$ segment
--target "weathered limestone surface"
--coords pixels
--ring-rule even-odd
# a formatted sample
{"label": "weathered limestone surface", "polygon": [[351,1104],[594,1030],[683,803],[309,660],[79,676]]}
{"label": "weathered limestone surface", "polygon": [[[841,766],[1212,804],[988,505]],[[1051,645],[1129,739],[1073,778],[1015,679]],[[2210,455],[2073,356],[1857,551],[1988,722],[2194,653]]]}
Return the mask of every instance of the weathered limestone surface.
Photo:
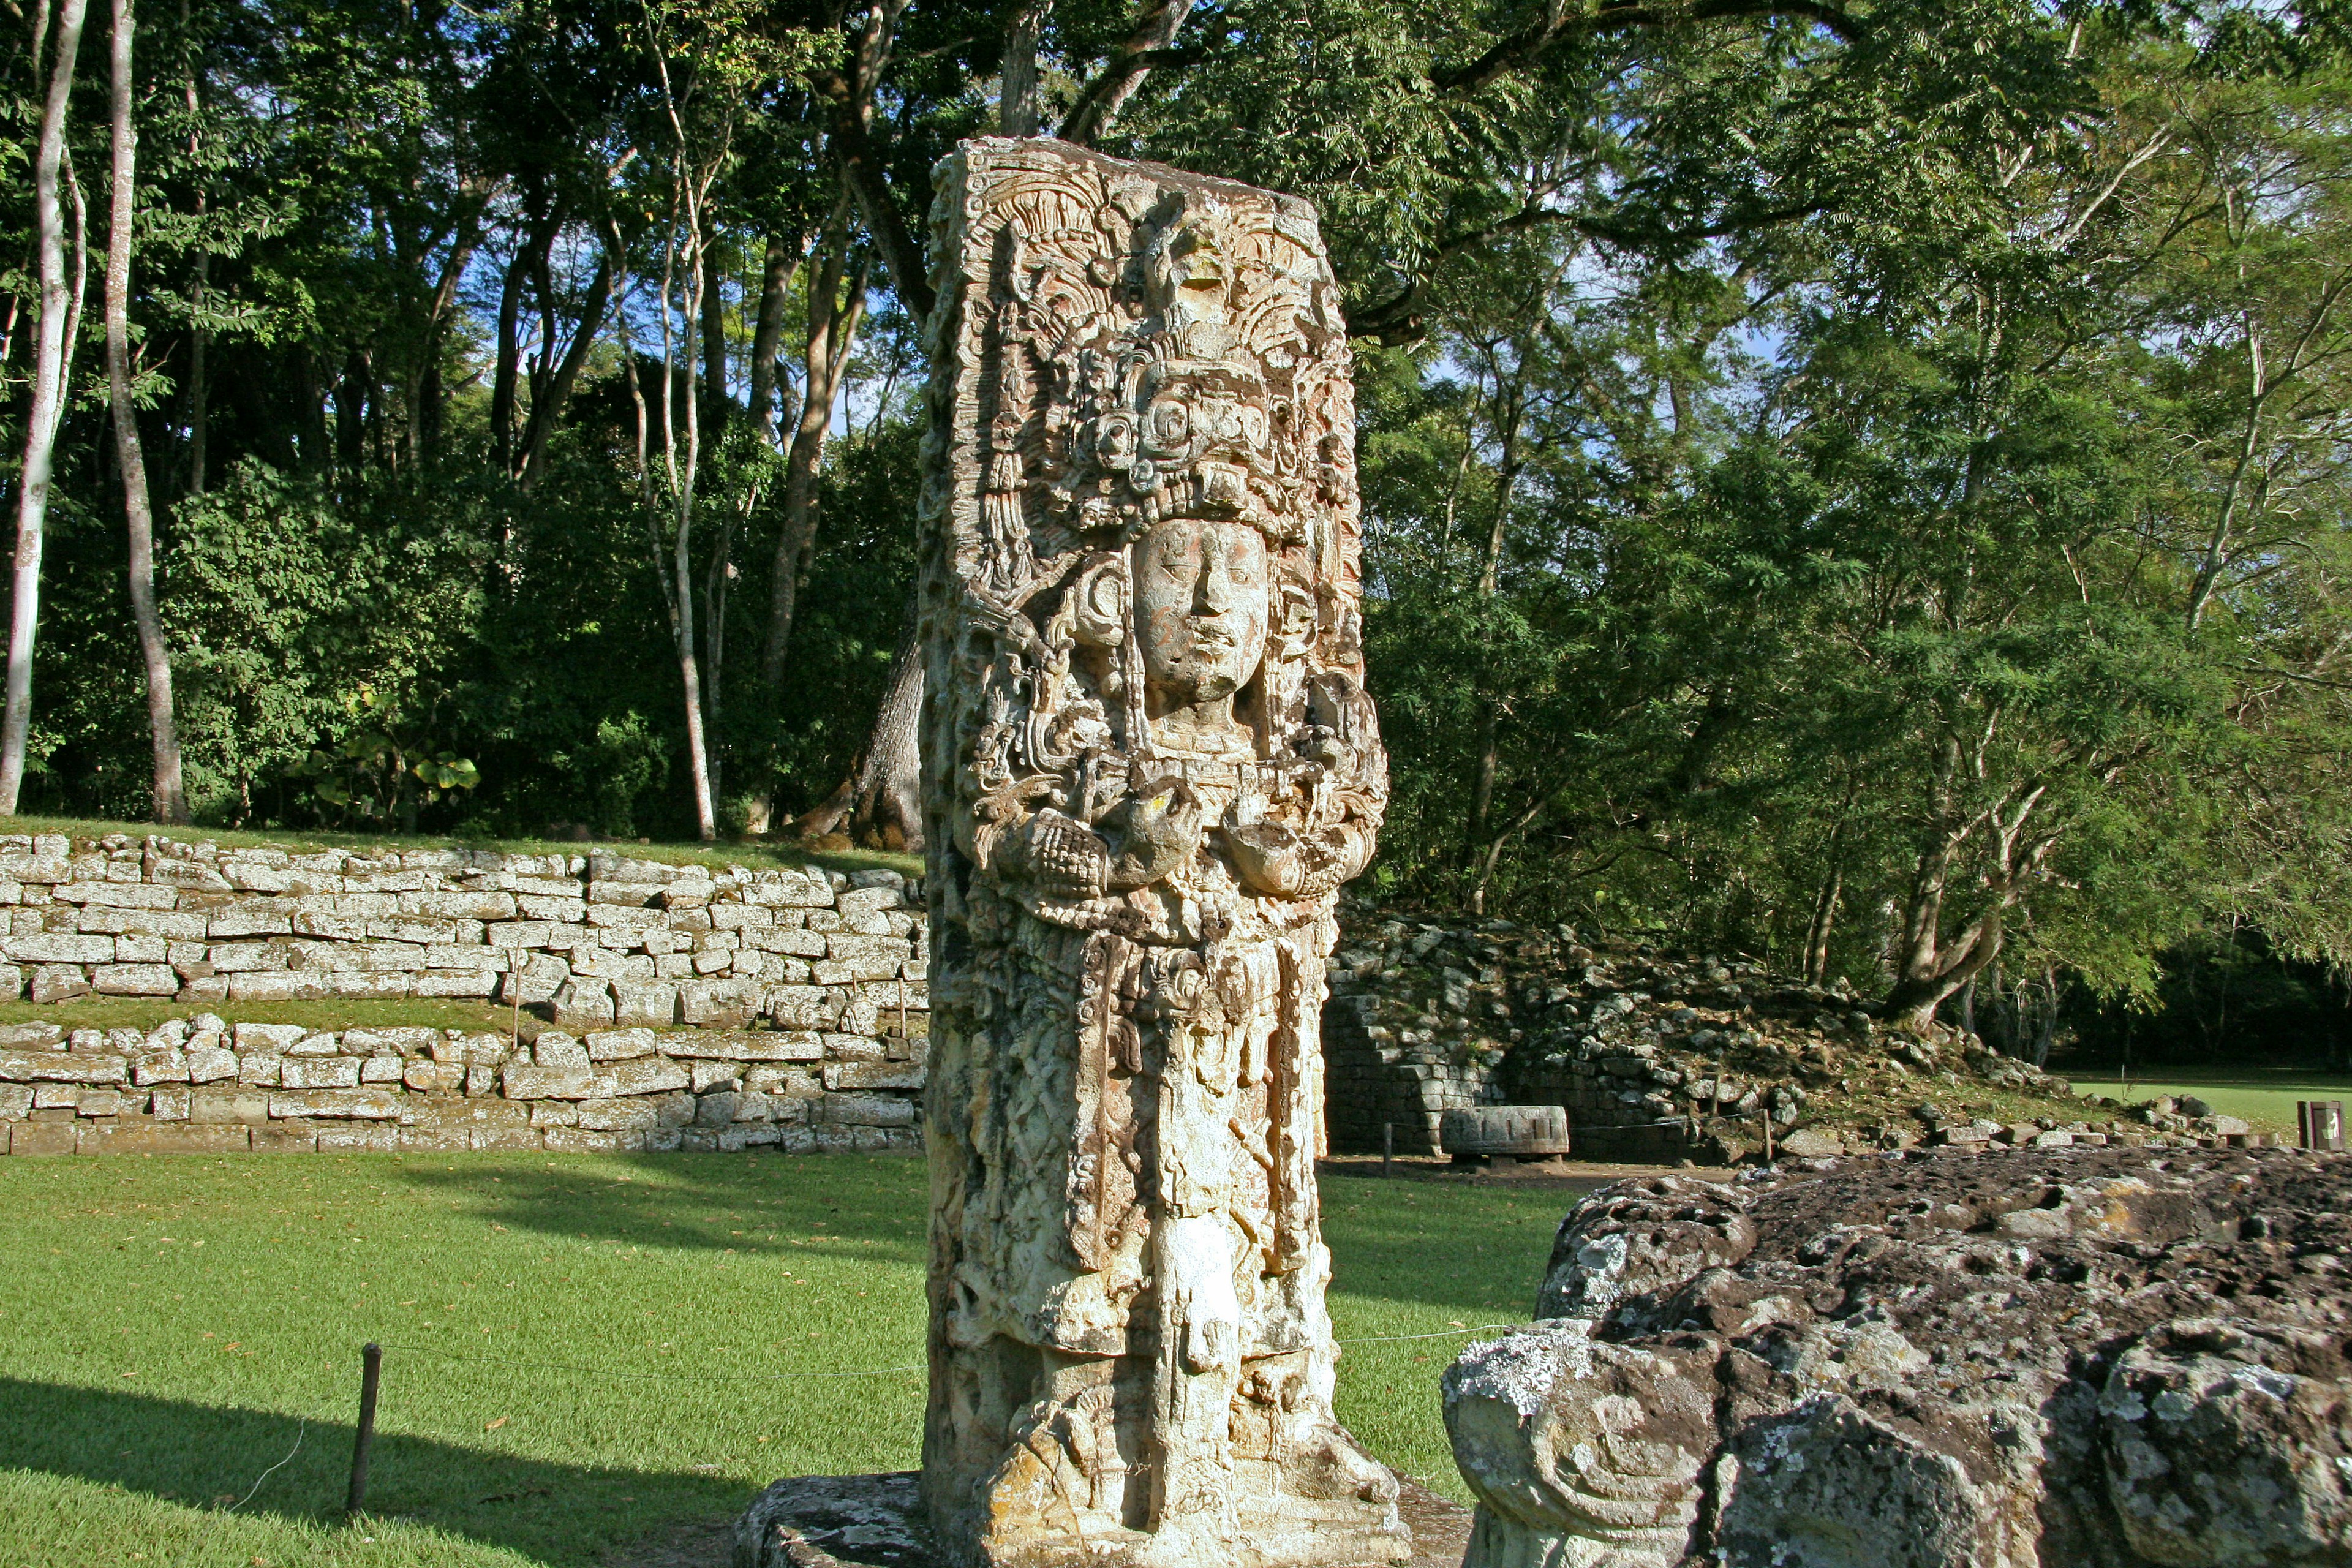
{"label": "weathered limestone surface", "polygon": [[931,1380],[922,1489],[941,1551],[959,1563],[998,1565],[1375,1563],[1408,1554],[1394,1479],[1337,1426],[1314,1162],[1318,1147],[1318,1015],[1337,889],[1368,860],[1386,802],[1385,757],[1361,678],[1357,500],[1348,342],[1311,208],[1294,199],[1037,141],[976,140],[942,165],[935,222],[931,473],[924,520],[925,755],[934,1023],[926,1108],[932,1174]]}
{"label": "weathered limestone surface", "polygon": [[2150,1155],[2118,1150],[2024,1150],[1826,1160],[1730,1184],[1667,1178],[1604,1188],[1574,1209],[1559,1233],[1532,1325],[1466,1350],[1443,1381],[1456,1463],[1481,1500],[1465,1568],[2264,1568],[2352,1563],[2352,1369],[2346,1361],[2347,1258],[2352,1257],[2352,1166],[2345,1157],[2257,1149]]}

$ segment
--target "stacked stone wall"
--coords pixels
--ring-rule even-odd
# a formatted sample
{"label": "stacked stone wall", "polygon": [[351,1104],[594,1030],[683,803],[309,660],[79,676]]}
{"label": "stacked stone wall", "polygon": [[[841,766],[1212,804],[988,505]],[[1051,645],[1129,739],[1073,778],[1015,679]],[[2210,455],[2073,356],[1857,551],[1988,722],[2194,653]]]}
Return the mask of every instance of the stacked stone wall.
{"label": "stacked stone wall", "polygon": [[[926,939],[918,890],[896,872],[676,866],[609,855],[519,857],[487,851],[303,849],[0,835],[0,993],[69,1011],[83,995],[173,998],[190,1012],[155,1029],[73,1029],[45,1022],[0,1030],[0,1131],[14,1152],[177,1148],[916,1148],[927,1037]],[[498,1033],[413,1027],[330,1031],[225,1019],[248,1004],[408,996],[514,1005],[514,1027]]]}

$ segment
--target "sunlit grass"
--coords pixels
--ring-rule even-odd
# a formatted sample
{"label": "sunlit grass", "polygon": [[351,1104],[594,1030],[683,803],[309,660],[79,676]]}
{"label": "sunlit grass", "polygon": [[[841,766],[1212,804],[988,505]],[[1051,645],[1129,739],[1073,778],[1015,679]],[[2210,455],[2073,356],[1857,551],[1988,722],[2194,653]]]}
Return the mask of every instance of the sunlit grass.
{"label": "sunlit grass", "polygon": [[2242,1119],[2258,1131],[2292,1134],[2296,1130],[2296,1100],[2339,1100],[2352,1105],[2352,1081],[2338,1074],[2279,1072],[2273,1073],[2228,1073],[2144,1079],[2069,1078],[2078,1094],[2111,1097],[2129,1105],[2161,1096],[2194,1096],[2206,1101],[2216,1113]]}
{"label": "sunlit grass", "polygon": [[[899,1158],[480,1155],[0,1160],[0,1507],[9,1568],[100,1563],[434,1565],[597,1563],[616,1545],[732,1512],[777,1475],[908,1468],[918,1463],[922,1398],[924,1176],[921,1163]],[[1527,1314],[1563,1195],[1339,1176],[1325,1184],[1335,1326],[1343,1339],[1439,1332],[1443,1339],[1349,1344],[1339,1368],[1339,1415],[1385,1460],[1459,1497],[1439,1416],[1435,1381],[1473,1326]],[[361,1342],[387,1347],[369,1515],[346,1526],[339,1512],[348,1473]]]}

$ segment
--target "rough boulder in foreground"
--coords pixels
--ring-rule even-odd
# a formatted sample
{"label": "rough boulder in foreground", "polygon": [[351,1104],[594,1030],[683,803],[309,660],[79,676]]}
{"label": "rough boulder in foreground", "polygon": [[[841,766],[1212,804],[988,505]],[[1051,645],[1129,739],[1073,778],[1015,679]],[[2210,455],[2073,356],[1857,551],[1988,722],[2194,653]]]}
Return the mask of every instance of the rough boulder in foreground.
{"label": "rough boulder in foreground", "polygon": [[1669,1177],[1605,1188],[1575,1208],[1560,1230],[1532,1325],[1468,1350],[1443,1380],[1456,1461],[1481,1501],[1466,1568],[2247,1568],[2352,1564],[2352,1370],[2347,1369],[2346,1260],[2352,1258],[2352,1165],[2343,1157],[2266,1150],[2188,1152],[2025,1150],[1970,1158],[1923,1155],[1829,1161],[1727,1184]]}

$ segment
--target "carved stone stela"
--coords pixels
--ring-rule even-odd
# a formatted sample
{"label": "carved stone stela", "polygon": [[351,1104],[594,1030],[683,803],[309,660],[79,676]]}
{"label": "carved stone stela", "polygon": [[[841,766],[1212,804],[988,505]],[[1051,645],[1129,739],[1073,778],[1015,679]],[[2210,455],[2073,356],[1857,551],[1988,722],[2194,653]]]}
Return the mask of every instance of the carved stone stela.
{"label": "carved stone stela", "polygon": [[1083,1563],[1194,1567],[1383,1563],[1410,1553],[1393,1479],[1336,1425],[1315,1170],[1320,1109],[1318,1015],[1338,888],[1370,858],[1387,797],[1386,761],[1361,676],[1358,508],[1349,346],[1312,208],[1299,200],[1037,140],[973,140],[942,165],[934,216],[933,421],[923,520],[924,763],[933,951],[927,1135],[931,1172],[930,1386],[922,1485],[937,1542],[952,1561],[1005,1568]]}

